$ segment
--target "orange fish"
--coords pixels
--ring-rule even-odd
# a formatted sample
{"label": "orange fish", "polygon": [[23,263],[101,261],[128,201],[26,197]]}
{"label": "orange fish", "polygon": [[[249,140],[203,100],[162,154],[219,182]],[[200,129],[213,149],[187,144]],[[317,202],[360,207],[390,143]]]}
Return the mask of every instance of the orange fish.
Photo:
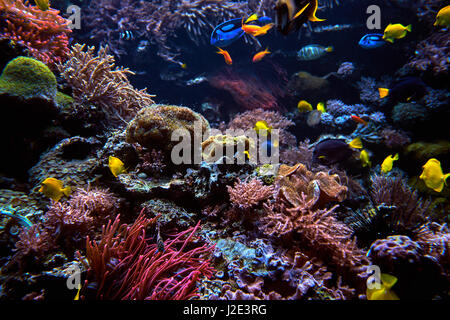
{"label": "orange fish", "polygon": [[266,55],[272,53],[268,51],[268,48],[267,48],[263,51],[259,52],[254,55],[252,60],[253,62],[254,63],[259,61]]}
{"label": "orange fish", "polygon": [[360,123],[364,125],[365,127],[367,124],[367,122],[359,117],[355,115],[353,115],[352,114],[351,119],[358,123]]}
{"label": "orange fish", "polygon": [[268,24],[263,26],[254,25],[246,24],[242,21],[242,30],[246,33],[256,37],[257,36],[266,34],[274,25],[273,23]]}
{"label": "orange fish", "polygon": [[225,62],[229,65],[233,64],[232,63],[232,61],[231,57],[227,51],[220,48],[217,48],[220,50],[216,53],[221,54],[224,56]]}

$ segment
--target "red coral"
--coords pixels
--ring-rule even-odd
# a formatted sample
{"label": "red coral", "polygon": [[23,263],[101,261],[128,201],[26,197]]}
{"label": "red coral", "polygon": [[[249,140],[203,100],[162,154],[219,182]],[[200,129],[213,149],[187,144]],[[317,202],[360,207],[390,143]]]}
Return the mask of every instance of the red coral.
{"label": "red coral", "polygon": [[164,243],[163,251],[160,245],[150,242],[146,235],[146,229],[149,225],[154,224],[159,216],[152,219],[146,219],[142,211],[132,226],[120,225],[119,215],[113,223],[109,222],[103,230],[99,244],[87,238],[87,258],[89,262],[88,278],[98,283],[96,297],[100,299],[146,300],[177,300],[188,299],[196,296],[196,283],[199,278],[212,276],[215,270],[211,267],[206,256],[210,254],[214,248],[205,244],[201,246],[197,245],[193,235],[199,228],[199,224],[177,234],[171,235]]}
{"label": "red coral", "polygon": [[30,5],[27,0],[23,3],[21,0],[0,0],[0,13],[6,14],[5,24],[1,29],[0,38],[5,38],[24,45],[30,52],[33,57],[45,63],[51,67],[55,66],[57,63],[64,62],[68,54],[69,34],[71,30],[69,27],[70,22],[59,15],[59,10],[50,9],[43,11],[37,7]]}
{"label": "red coral", "polygon": [[267,199],[272,196],[274,190],[274,186],[264,186],[262,182],[257,179],[253,179],[248,182],[242,182],[239,178],[237,183],[235,183],[234,187],[228,186],[227,187],[231,202],[235,205],[244,210],[249,209],[256,206],[261,202]]}

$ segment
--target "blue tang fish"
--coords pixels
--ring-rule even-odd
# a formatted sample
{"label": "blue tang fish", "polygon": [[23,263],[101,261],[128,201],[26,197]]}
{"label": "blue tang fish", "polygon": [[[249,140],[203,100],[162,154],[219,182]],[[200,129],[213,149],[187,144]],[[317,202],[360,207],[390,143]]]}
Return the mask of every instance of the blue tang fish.
{"label": "blue tang fish", "polygon": [[[218,25],[213,31],[211,35],[211,39],[210,41],[211,45],[218,47],[225,47],[229,45],[240,38],[244,35],[244,31],[242,29],[242,21],[241,17],[236,19],[232,19],[224,22]],[[271,23],[272,19],[269,17],[262,16],[264,17],[260,17],[255,21],[262,24],[266,24]]]}
{"label": "blue tang fish", "polygon": [[386,43],[383,39],[383,34],[366,34],[361,38],[358,45],[365,49],[372,49],[380,47],[384,45]]}

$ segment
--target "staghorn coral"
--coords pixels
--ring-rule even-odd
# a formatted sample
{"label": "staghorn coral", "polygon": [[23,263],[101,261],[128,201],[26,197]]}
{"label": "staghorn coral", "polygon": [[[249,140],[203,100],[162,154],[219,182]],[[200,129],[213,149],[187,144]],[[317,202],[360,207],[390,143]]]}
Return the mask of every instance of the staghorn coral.
{"label": "staghorn coral", "polygon": [[69,27],[70,21],[60,16],[58,10],[50,9],[43,11],[36,6],[29,5],[28,1],[16,0],[0,0],[0,15],[5,17],[0,25],[0,39],[7,39],[23,45],[29,50],[31,56],[43,62],[53,68],[57,64],[65,61],[68,55],[69,35],[72,31]]}
{"label": "staghorn coral", "polygon": [[264,186],[262,182],[258,179],[251,179],[250,181],[246,181],[242,182],[239,178],[233,187],[227,186],[228,193],[230,197],[231,203],[241,209],[246,210],[256,206],[263,201],[271,197],[273,192],[274,188],[273,186]]}
{"label": "staghorn coral", "polygon": [[[144,108],[140,110],[132,121],[128,125],[126,132],[128,142],[137,143],[143,147],[150,149],[153,148],[158,148],[169,152],[178,142],[171,141],[172,133],[176,130],[185,130],[190,134],[191,142],[199,134],[208,136],[210,128],[207,120],[201,115],[191,110],[190,108],[170,105],[152,105],[154,106]],[[199,133],[194,132],[196,125],[198,125]],[[201,135],[200,139],[204,138]]]}
{"label": "staghorn coral", "polygon": [[88,47],[85,51],[85,45],[75,44],[72,48],[66,63],[57,66],[63,77],[72,88],[73,96],[76,103],[81,104],[89,103],[98,106],[104,111],[106,115],[113,119],[122,118],[128,120],[134,116],[138,110],[153,103],[152,97],[154,96],[146,93],[146,89],[138,90],[134,89],[127,78],[127,74],[135,74],[126,68],[118,67],[114,68],[115,64],[114,57],[107,53],[108,49],[100,47],[95,57],[95,47]]}
{"label": "staghorn coral", "polygon": [[[199,224],[177,234],[170,235],[163,244],[163,248],[146,237],[146,228],[154,224],[159,216],[148,220],[142,212],[131,226],[120,225],[119,215],[113,222],[109,222],[103,229],[100,243],[86,239],[87,257],[89,264],[87,284],[91,283],[96,285],[95,297],[99,299],[144,300],[185,300],[196,296],[196,283],[200,278],[209,277],[213,274],[214,270],[210,265],[207,257],[215,247],[206,245],[200,245],[193,235],[199,230]],[[89,290],[89,285],[83,288],[82,293]],[[85,298],[90,298],[87,291]]]}

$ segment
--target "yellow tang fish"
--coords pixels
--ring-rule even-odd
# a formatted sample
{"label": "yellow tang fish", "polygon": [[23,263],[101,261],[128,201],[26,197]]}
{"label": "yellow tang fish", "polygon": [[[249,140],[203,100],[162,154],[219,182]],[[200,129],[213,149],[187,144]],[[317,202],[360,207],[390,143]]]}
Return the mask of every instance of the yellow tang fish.
{"label": "yellow tang fish", "polygon": [[300,100],[297,106],[299,112],[308,112],[313,110],[312,105],[306,101],[304,100]]}
{"label": "yellow tang fish", "polygon": [[393,162],[399,159],[398,152],[393,158],[392,155],[387,156],[384,160],[381,165],[381,171],[385,173],[386,173],[392,170],[393,164]]}
{"label": "yellow tang fish", "polygon": [[250,22],[258,20],[258,18],[257,14],[254,14],[250,15],[244,23],[246,24]]}
{"label": "yellow tang fish", "polygon": [[272,128],[273,127],[270,127],[266,121],[262,120],[255,123],[254,129],[257,133],[258,134],[263,133],[261,134],[266,134],[271,132]]}
{"label": "yellow tang fish", "polygon": [[361,138],[359,137],[358,137],[354,139],[349,143],[349,145],[351,148],[360,149],[363,147],[362,144]]}
{"label": "yellow tang fish", "polygon": [[70,186],[63,188],[63,182],[60,180],[53,178],[47,178],[41,183],[42,185],[40,189],[39,188],[39,192],[41,192],[46,196],[54,200],[55,201],[59,201],[59,200],[63,195],[68,196],[71,194],[71,190]]}
{"label": "yellow tang fish", "polygon": [[108,165],[112,174],[113,174],[116,178],[119,174],[126,173],[126,168],[125,170],[124,164],[121,160],[115,157],[111,156],[109,156],[109,161]]}
{"label": "yellow tang fish", "polygon": [[324,102],[319,102],[317,106],[317,110],[323,113],[327,112],[326,111]]}
{"label": "yellow tang fish", "polygon": [[366,292],[367,300],[399,300],[399,297],[390,289],[394,286],[398,279],[394,276],[387,274],[382,273],[381,276],[381,281],[380,288],[376,289],[367,289]]}
{"label": "yellow tang fish", "polygon": [[50,0],[34,0],[38,8],[42,10],[43,11],[44,11],[48,10],[50,6],[49,1]]}
{"label": "yellow tang fish", "polygon": [[434,26],[438,26],[449,27],[450,25],[450,5],[448,5],[440,10],[437,14],[435,24],[434,22]]}
{"label": "yellow tang fish", "polygon": [[371,164],[371,161],[369,160],[370,158],[368,152],[366,150],[362,150],[360,154],[360,158],[363,167],[369,166],[370,168]]}
{"label": "yellow tang fish", "polygon": [[406,27],[401,24],[389,24],[384,31],[383,40],[385,40],[391,43],[393,43],[395,38],[396,39],[400,39],[405,37],[407,33],[412,31],[412,26],[410,25],[406,26]]}
{"label": "yellow tang fish", "polygon": [[437,159],[433,158],[428,160],[426,164],[422,167],[423,171],[419,178],[425,181],[426,186],[432,189],[437,192],[441,192],[443,189],[445,183],[446,186],[446,180],[450,175],[450,173],[444,174],[443,173],[440,162]]}

